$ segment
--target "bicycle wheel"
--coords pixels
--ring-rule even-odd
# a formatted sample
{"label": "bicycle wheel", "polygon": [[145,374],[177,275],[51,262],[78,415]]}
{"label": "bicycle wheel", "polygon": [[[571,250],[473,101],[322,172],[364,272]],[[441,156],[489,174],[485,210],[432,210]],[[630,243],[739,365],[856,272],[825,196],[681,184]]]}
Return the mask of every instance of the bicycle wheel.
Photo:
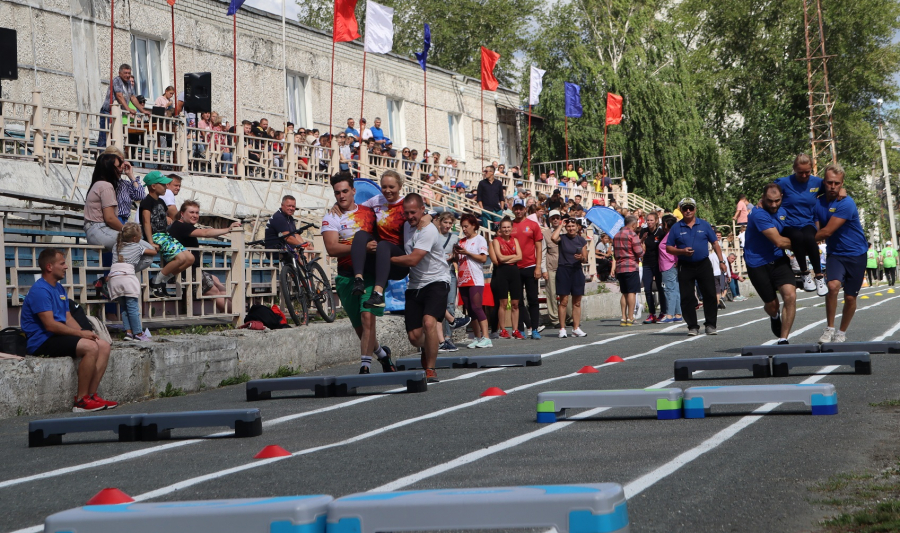
{"label": "bicycle wheel", "polygon": [[319,314],[325,321],[330,323],[334,321],[336,316],[336,309],[334,299],[334,294],[330,283],[322,267],[318,263],[314,263],[308,266],[309,279],[313,292],[313,301],[317,309]]}
{"label": "bicycle wheel", "polygon": [[288,311],[293,321],[298,326],[308,324],[308,308],[309,304],[298,273],[292,266],[286,266],[282,268],[279,277],[280,289],[282,297],[282,304]]}

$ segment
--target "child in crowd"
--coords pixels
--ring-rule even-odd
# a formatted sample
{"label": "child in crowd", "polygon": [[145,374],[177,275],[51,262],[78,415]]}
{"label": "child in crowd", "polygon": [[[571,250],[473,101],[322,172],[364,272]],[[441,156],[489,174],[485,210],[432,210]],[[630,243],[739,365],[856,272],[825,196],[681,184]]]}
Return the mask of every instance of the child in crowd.
{"label": "child in crowd", "polygon": [[151,296],[158,298],[172,297],[165,289],[168,281],[191,266],[194,261],[193,255],[188,251],[175,239],[168,234],[167,229],[171,221],[167,217],[166,203],[160,197],[165,193],[167,184],[172,181],[169,177],[164,176],[158,171],[152,171],[144,177],[144,182],[148,189],[148,195],[140,202],[139,213],[139,218],[145,239],[153,244],[166,263],[150,283],[151,291]]}
{"label": "child in crowd", "polygon": [[113,256],[116,262],[112,265],[108,277],[108,286],[111,299],[119,301],[122,319],[126,332],[125,340],[145,341],[150,339],[144,337],[142,333],[140,298],[141,294],[141,287],[136,272],[143,268],[149,263],[149,258],[156,255],[156,248],[145,248],[141,243],[141,233],[140,226],[135,223],[126,223],[119,234],[116,244],[113,248]]}

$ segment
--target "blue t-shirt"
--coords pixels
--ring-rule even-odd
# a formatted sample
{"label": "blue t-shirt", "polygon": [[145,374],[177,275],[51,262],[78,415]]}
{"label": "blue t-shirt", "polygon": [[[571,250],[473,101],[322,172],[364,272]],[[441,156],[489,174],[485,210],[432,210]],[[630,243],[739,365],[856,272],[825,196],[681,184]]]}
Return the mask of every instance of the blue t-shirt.
{"label": "blue t-shirt", "polygon": [[693,248],[693,253],[691,257],[681,256],[677,256],[678,262],[696,262],[707,260],[709,253],[708,244],[718,241],[715,231],[709,223],[702,219],[696,218],[693,227],[689,227],[683,220],[679,221],[673,226],[668,235],[667,245],[675,247],[679,249]]}
{"label": "blue t-shirt", "polygon": [[819,193],[823,190],[823,179],[812,175],[807,182],[802,183],[796,179],[794,174],[774,180],[781,187],[783,191],[782,209],[786,212],[785,226],[800,228],[814,224],[815,207]]}
{"label": "blue t-shirt", "polygon": [[67,322],[68,304],[64,287],[58,282],[54,287],[42,278],[33,284],[25,298],[20,315],[20,324],[27,337],[27,354],[33,354],[52,334],[45,329],[43,324],[37,314],[46,311],[52,311],[54,320],[63,323]]}
{"label": "blue t-shirt", "polygon": [[772,262],[778,258],[784,256],[784,252],[765,236],[762,232],[768,229],[774,228],[780,233],[784,227],[784,221],[786,217],[784,209],[780,208],[775,215],[762,208],[752,210],[749,215],[745,235],[744,258],[748,267],[760,267]]}
{"label": "blue t-shirt", "polygon": [[372,127],[371,126],[370,130],[374,139],[377,141],[380,140],[384,140],[384,134],[382,128]]}
{"label": "blue t-shirt", "polygon": [[349,127],[347,127],[344,133],[347,134],[351,134],[359,140],[360,136],[359,131],[353,128]]}
{"label": "blue t-shirt", "polygon": [[828,201],[825,195],[817,201],[815,214],[821,228],[825,228],[832,216],[846,220],[831,237],[826,239],[827,251],[829,255],[854,257],[867,254],[868,248],[868,243],[863,229],[860,222],[858,210],[854,201],[849,196],[841,200]]}

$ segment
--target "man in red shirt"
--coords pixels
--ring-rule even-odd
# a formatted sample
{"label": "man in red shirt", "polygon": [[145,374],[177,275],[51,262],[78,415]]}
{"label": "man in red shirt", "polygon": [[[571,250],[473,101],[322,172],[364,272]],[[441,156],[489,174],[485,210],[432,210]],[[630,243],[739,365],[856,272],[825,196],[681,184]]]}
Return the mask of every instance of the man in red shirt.
{"label": "man in red shirt", "polygon": [[[517,263],[527,299],[527,312],[519,314],[518,331],[524,331],[534,339],[540,339],[539,329],[540,325],[539,299],[538,295],[539,281],[542,276],[541,266],[542,262],[542,244],[543,236],[540,226],[535,222],[526,218],[526,207],[523,202],[517,199],[513,209],[515,218],[513,222],[512,236],[518,240],[522,253],[522,260]],[[520,334],[517,338],[525,338]]]}
{"label": "man in red shirt", "polygon": [[641,289],[639,266],[639,261],[644,252],[640,237],[634,232],[637,225],[637,217],[629,215],[624,218],[624,226],[615,236],[613,240],[616,263],[616,277],[619,282],[621,295],[620,300],[622,315],[620,326],[634,326],[633,320],[636,298]]}

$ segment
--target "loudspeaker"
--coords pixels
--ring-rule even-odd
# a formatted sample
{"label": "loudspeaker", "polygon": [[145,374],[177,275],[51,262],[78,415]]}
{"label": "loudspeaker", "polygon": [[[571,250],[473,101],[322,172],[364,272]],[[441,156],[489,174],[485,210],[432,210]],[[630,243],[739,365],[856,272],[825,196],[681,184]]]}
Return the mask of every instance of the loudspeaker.
{"label": "loudspeaker", "polygon": [[201,72],[199,73],[186,73],[184,76],[184,83],[185,91],[184,106],[187,111],[197,113],[212,112],[211,99],[211,72]]}
{"label": "loudspeaker", "polygon": [[16,80],[18,76],[17,65],[17,34],[16,30],[4,28],[0,28],[0,80]]}

